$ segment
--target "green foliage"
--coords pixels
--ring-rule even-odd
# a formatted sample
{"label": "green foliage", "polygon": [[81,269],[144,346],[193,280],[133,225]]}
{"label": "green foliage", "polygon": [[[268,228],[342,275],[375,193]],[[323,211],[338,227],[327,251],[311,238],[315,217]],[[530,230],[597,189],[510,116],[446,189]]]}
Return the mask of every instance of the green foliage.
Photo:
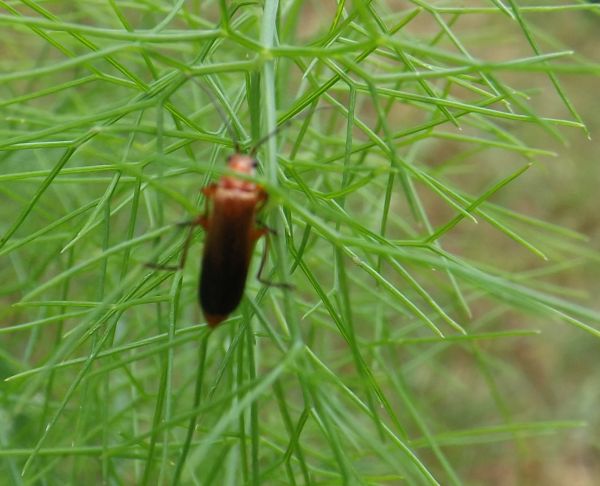
{"label": "green foliage", "polygon": [[[600,260],[582,233],[532,216],[526,205],[546,189],[530,175],[546,157],[565,153],[568,137],[588,133],[561,75],[598,76],[600,67],[554,37],[552,18],[594,24],[600,9],[595,5],[521,7],[511,0],[478,7],[359,0],[351,3],[260,2],[8,2],[0,0],[3,52],[0,61],[1,152],[0,206],[1,343],[0,474],[11,484],[478,484],[544,483],[529,464],[554,460],[557,452],[538,451],[536,436],[558,445],[589,419],[588,408],[571,407],[566,417],[536,409],[535,376],[521,354],[550,347],[553,335],[584,337],[581,357],[597,351],[600,316],[563,275],[577,266],[593,268]],[[210,333],[195,300],[202,232],[198,229],[185,270],[170,273],[148,268],[145,262],[175,263],[186,235],[173,224],[196,216],[204,205],[199,189],[226,172],[223,161],[238,139],[245,151],[287,122],[259,148],[260,181],[271,197],[264,216],[274,230],[267,268],[273,280],[292,283],[295,290],[263,286],[250,277],[242,306],[222,325]],[[583,384],[572,392],[594,404],[598,386],[584,394]],[[541,206],[558,203],[560,191],[543,197]],[[506,471],[496,477],[491,465],[501,465]]]}

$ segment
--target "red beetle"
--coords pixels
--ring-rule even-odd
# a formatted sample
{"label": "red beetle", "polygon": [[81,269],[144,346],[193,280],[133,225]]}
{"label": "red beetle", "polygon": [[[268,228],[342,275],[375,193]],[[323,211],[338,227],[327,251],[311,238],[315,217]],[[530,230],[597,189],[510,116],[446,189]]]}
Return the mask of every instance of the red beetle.
{"label": "red beetle", "polygon": [[[199,289],[199,302],[209,326],[214,327],[223,321],[238,306],[243,294],[251,257],[257,240],[268,232],[267,228],[257,226],[257,215],[268,199],[268,195],[259,184],[231,175],[223,175],[217,183],[210,184],[201,191],[207,197],[205,214],[196,221],[206,230]],[[253,156],[236,153],[228,157],[228,168],[235,174],[254,176],[258,161]]]}
{"label": "red beetle", "polygon": [[[227,159],[228,167],[233,174],[222,176],[217,183],[212,183],[201,190],[206,197],[206,208],[204,214],[193,221],[191,225],[201,225],[206,231],[198,296],[200,305],[209,326],[214,328],[229,316],[240,303],[243,293],[252,254],[258,239],[269,231],[267,227],[257,224],[257,216],[267,201],[268,195],[262,186],[247,179],[255,175],[258,162],[254,156],[258,147],[285,126],[289,121],[281,125],[258,141],[249,155],[241,153],[234,133],[226,117],[211,93],[203,84],[195,83],[206,92],[225,124],[235,144],[235,152]],[[155,268],[180,269],[184,265],[192,235],[191,231],[185,243],[180,265],[176,267],[149,265]],[[264,263],[267,249],[265,247],[261,269]],[[290,288],[285,283],[278,285]]]}

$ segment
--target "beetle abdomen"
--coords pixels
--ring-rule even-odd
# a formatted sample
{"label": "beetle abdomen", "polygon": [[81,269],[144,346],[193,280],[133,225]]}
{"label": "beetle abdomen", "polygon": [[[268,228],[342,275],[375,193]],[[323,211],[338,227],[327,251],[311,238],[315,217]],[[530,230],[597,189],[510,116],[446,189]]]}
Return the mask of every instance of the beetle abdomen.
{"label": "beetle abdomen", "polygon": [[250,231],[254,216],[254,207],[245,207],[241,206],[234,210],[230,201],[225,211],[219,205],[215,205],[215,217],[211,218],[207,232],[202,262],[199,291],[199,300],[208,324],[212,327],[216,326],[228,316],[240,303],[244,289],[251,255],[254,245]]}

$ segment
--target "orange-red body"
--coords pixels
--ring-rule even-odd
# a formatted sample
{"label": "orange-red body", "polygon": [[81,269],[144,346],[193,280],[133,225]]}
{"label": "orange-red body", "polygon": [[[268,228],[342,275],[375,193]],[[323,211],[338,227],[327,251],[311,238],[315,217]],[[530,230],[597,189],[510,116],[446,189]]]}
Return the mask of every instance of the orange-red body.
{"label": "orange-red body", "polygon": [[[219,181],[204,188],[203,192],[207,199],[206,213],[198,220],[206,231],[199,289],[199,301],[209,326],[214,327],[224,320],[238,305],[243,295],[249,264],[256,242],[268,230],[257,226],[257,214],[266,201],[267,195],[263,188],[254,182],[242,179],[233,175],[222,176]],[[233,172],[246,175],[254,175],[257,162],[252,156],[236,153],[228,158],[228,166]]]}

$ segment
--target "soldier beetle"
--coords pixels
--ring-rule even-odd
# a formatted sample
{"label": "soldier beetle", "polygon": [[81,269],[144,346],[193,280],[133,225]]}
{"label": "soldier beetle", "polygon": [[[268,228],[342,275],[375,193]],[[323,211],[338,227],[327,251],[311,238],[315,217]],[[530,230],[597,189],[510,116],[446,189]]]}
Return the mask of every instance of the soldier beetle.
{"label": "soldier beetle", "polygon": [[[242,154],[237,150],[227,160],[228,167],[234,174],[222,176],[219,181],[201,189],[206,198],[206,211],[196,222],[206,230],[203,254],[198,297],[203,312],[209,326],[214,327],[223,321],[240,303],[243,293],[252,254],[257,240],[268,232],[267,227],[260,227],[257,223],[257,215],[264,206],[268,198],[266,191],[257,183],[237,177],[237,175],[254,176],[257,162],[253,155]],[[263,267],[265,254],[259,272],[259,278]]]}
{"label": "soldier beetle", "polygon": [[[184,244],[182,257],[178,267],[172,267],[150,264],[149,267],[167,269],[181,269],[185,264],[194,226],[202,226],[206,232],[202,260],[198,293],[199,303],[208,324],[211,328],[216,327],[234,311],[240,303],[246,283],[248,270],[256,242],[271,230],[258,222],[257,216],[268,200],[268,194],[261,185],[248,179],[256,174],[257,160],[255,156],[258,147],[285,126],[285,123],[259,140],[249,154],[242,153],[234,133],[221,109],[205,86],[196,83],[206,92],[225,124],[234,143],[235,152],[227,158],[227,163],[230,173],[224,175],[215,183],[210,184],[201,190],[206,198],[204,213],[194,220],[181,224],[193,226]],[[268,245],[267,239],[257,278],[262,282],[268,283],[260,277],[266,260]],[[286,283],[278,286],[290,287]]]}

